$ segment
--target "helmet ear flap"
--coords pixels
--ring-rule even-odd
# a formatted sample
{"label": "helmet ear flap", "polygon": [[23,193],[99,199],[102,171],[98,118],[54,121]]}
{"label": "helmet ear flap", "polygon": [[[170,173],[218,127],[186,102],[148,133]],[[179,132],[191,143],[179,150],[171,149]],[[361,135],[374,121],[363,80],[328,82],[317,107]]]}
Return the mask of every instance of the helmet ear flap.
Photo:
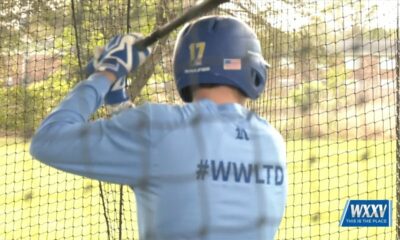
{"label": "helmet ear flap", "polygon": [[189,87],[182,88],[180,93],[183,101],[188,102],[192,102],[193,100],[193,93],[194,87],[192,86],[187,86]]}
{"label": "helmet ear flap", "polygon": [[251,68],[251,78],[250,80],[251,88],[253,88],[257,96],[254,98],[257,98],[265,86],[266,82],[268,78],[268,69],[269,65],[267,64],[261,64],[264,66],[257,68]]}
{"label": "helmet ear flap", "polygon": [[252,82],[256,88],[259,87],[262,82],[262,77],[259,72],[252,68],[251,72],[251,76]]}

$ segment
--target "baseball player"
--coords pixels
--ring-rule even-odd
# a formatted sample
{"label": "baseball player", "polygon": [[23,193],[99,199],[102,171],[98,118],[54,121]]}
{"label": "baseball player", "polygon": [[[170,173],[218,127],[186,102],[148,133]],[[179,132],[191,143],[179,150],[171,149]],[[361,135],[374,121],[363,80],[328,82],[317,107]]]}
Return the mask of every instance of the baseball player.
{"label": "baseball player", "polygon": [[255,99],[263,92],[267,79],[268,66],[261,54],[260,44],[255,34],[248,25],[233,17],[208,16],[186,25],[180,32],[176,42],[173,59],[173,70],[177,88],[185,105],[146,104],[124,110],[109,119],[89,120],[92,114],[103,104],[125,103],[128,99],[124,86],[124,79],[129,72],[135,71],[150,53],[149,49],[140,51],[133,47],[137,35],[117,35],[107,44],[101,54],[95,56],[90,77],[76,86],[54,111],[44,120],[32,140],[30,152],[35,158],[48,165],[64,171],[107,182],[130,185],[136,196],[140,239],[165,239],[178,240],[182,239],[231,240],[273,239],[283,216],[286,201],[287,183],[284,139],[270,124],[244,107],[246,98]]}

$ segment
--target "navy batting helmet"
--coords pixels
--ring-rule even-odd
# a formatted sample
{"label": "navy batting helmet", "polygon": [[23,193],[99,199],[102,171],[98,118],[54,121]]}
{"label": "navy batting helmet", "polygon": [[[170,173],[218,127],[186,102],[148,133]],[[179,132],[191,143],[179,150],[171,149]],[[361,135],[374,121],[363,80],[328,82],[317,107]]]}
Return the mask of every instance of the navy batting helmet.
{"label": "navy batting helmet", "polygon": [[192,93],[192,89],[197,86],[204,84],[209,85],[226,85],[234,87],[238,89],[246,96],[252,99],[256,99],[264,89],[267,78],[268,65],[264,59],[261,52],[261,47],[256,35],[248,25],[236,18],[221,16],[207,16],[187,25],[180,31],[175,47],[173,61],[174,75],[178,91],[183,101],[190,102],[193,100]]}

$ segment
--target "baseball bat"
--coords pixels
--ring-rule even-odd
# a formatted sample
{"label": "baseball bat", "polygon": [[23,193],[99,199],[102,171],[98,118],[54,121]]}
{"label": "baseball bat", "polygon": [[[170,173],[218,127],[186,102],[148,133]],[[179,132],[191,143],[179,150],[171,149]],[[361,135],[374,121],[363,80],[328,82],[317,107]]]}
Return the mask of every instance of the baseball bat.
{"label": "baseball bat", "polygon": [[169,22],[162,26],[158,28],[152,33],[148,36],[136,42],[135,44],[138,49],[142,50],[149,46],[153,44],[158,40],[169,34],[171,32],[182,25],[207,12],[215,8],[223,3],[229,2],[231,0],[205,0],[193,6],[188,9],[181,15]]}

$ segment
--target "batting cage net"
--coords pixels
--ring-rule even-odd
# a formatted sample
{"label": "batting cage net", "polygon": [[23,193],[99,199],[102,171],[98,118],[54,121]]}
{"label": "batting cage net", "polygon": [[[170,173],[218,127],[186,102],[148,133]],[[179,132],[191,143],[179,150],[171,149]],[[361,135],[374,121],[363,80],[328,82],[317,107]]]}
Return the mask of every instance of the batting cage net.
{"label": "batting cage net", "polygon": [[[398,140],[399,92],[399,0],[317,0],[234,0],[219,7],[212,14],[231,15],[241,18],[255,30],[261,42],[264,56],[270,65],[269,78],[264,94],[258,99],[247,103],[248,107],[267,120],[282,133],[287,144],[288,196],[284,218],[275,239],[398,239],[397,178],[399,153]],[[0,73],[0,239],[138,239],[135,199],[130,187],[96,181],[59,171],[33,160],[29,153],[30,140],[41,121],[77,83],[84,79],[84,69],[96,46],[102,46],[116,33],[139,32],[146,35],[178,16],[196,3],[188,0],[53,0],[49,1],[29,0],[1,0],[0,5]],[[182,104],[174,84],[171,61],[177,30],[154,45],[151,59],[134,75],[130,76],[130,92],[136,105],[148,102]],[[369,228],[341,227],[340,220],[347,201],[352,200],[392,200],[392,227]],[[94,118],[106,117],[106,110],[102,107]]]}

